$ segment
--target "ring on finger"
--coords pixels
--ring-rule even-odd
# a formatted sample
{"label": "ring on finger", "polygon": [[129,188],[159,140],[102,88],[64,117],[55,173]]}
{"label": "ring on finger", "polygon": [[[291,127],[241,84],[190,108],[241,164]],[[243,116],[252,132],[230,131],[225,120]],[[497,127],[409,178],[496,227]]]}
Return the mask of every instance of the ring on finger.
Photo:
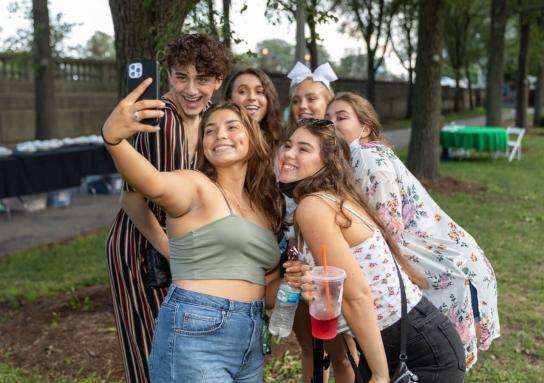
{"label": "ring on finger", "polygon": [[134,120],[137,122],[139,122],[143,119],[142,118],[140,114],[139,111],[134,111],[132,115]]}

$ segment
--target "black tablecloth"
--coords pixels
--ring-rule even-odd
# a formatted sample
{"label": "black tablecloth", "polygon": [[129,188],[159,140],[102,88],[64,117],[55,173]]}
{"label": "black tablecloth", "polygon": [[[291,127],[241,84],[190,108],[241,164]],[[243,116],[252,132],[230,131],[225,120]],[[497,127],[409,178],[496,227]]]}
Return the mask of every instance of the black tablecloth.
{"label": "black tablecloth", "polygon": [[4,158],[0,158],[0,198],[45,192],[55,190],[79,186],[83,177],[88,175],[116,173],[114,162],[104,146],[90,145],[84,146],[62,148],[52,151],[38,152],[26,155],[18,153]]}

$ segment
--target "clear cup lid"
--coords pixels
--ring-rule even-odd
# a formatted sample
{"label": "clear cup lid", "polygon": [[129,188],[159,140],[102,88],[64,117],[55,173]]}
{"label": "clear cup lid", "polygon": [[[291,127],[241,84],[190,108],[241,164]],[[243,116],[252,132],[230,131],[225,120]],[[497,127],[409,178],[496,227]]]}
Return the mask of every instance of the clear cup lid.
{"label": "clear cup lid", "polygon": [[337,267],[332,266],[328,266],[326,276],[325,274],[323,266],[315,266],[310,270],[309,270],[307,275],[313,279],[317,281],[323,281],[327,280],[330,282],[337,282],[345,280],[346,276],[346,272],[342,269]]}

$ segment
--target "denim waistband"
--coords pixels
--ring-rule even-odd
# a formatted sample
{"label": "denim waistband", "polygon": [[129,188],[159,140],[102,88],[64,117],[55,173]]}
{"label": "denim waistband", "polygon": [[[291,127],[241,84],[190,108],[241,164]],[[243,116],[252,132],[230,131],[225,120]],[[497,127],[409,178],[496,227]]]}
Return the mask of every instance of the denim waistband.
{"label": "denim waistband", "polygon": [[263,299],[251,302],[243,302],[215,296],[188,290],[178,287],[172,284],[164,301],[168,304],[170,302],[176,302],[185,303],[209,307],[220,310],[234,312],[240,312],[248,314],[259,314],[263,312],[264,307],[264,303]]}

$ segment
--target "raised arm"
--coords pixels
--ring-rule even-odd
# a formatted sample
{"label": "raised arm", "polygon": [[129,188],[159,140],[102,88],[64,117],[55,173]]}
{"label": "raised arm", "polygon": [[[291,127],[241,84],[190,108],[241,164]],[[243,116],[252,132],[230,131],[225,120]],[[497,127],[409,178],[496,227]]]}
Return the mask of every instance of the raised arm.
{"label": "raised arm", "polygon": [[350,248],[336,222],[334,209],[318,197],[311,196],[303,199],[296,210],[295,219],[305,241],[309,247],[317,264],[322,266],[322,257],[321,253],[322,245],[326,246],[328,264],[345,270],[347,275],[344,286],[342,308],[342,312],[362,349],[372,373],[372,382],[388,382],[389,378],[387,361],[377,321],[377,316],[373,304],[373,299],[369,284],[360,269],[359,265],[353,256]]}
{"label": "raised arm", "polygon": [[143,156],[134,149],[125,139],[138,132],[157,132],[161,127],[142,124],[134,119],[134,113],[138,112],[142,119],[161,117],[165,113],[161,110],[156,110],[164,107],[164,103],[159,100],[136,100],[151,83],[151,79],[147,79],[117,105],[104,124],[102,132],[108,150],[112,156],[119,172],[135,190],[164,208],[171,215],[181,215],[188,209],[196,192],[196,187],[193,176],[188,175],[183,177],[184,173],[195,173],[187,171],[160,172]]}

